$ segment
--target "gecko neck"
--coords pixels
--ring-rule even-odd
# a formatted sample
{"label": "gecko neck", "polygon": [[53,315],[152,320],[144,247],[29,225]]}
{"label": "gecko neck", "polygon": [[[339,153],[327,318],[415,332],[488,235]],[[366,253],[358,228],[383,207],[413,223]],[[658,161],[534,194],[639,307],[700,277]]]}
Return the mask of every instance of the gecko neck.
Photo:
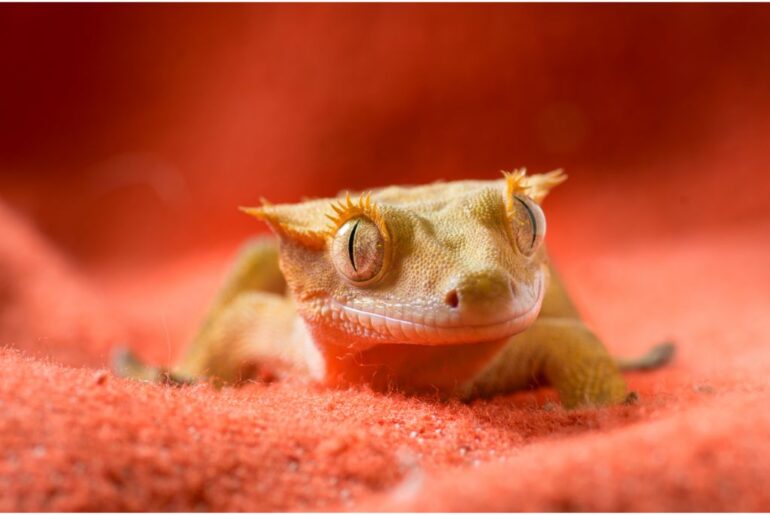
{"label": "gecko neck", "polygon": [[317,339],[310,335],[324,365],[316,377],[326,384],[335,387],[344,387],[357,384],[365,384],[377,391],[399,390],[408,393],[436,393],[457,394],[490,363],[505,344],[507,339],[489,342],[444,345],[381,344],[364,349],[354,349]]}

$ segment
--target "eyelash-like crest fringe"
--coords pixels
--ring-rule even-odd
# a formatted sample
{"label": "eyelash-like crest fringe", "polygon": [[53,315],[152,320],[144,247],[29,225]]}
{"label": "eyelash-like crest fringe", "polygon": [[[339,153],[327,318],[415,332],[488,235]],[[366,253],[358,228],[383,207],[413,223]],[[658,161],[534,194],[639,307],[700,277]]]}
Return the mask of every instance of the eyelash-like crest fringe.
{"label": "eyelash-like crest fringe", "polygon": [[506,209],[509,215],[514,211],[513,196],[516,194],[522,194],[527,196],[536,202],[541,203],[551,189],[567,179],[567,175],[560,169],[555,170],[544,174],[539,174],[532,176],[527,176],[525,167],[510,172],[502,171],[506,184],[506,192],[505,199]]}
{"label": "eyelash-like crest fringe", "polygon": [[514,209],[514,195],[519,194],[528,195],[528,186],[526,183],[526,168],[522,168],[510,172],[502,171],[506,184],[505,204],[508,215],[512,216]]}
{"label": "eyelash-like crest fringe", "polygon": [[330,221],[330,225],[327,230],[328,236],[334,236],[340,227],[351,218],[362,215],[367,217],[378,226],[382,235],[385,240],[389,239],[388,231],[383,218],[377,205],[371,199],[371,192],[367,192],[361,193],[357,201],[353,201],[349,192],[346,192],[345,198],[332,202],[331,208],[334,213],[325,215]]}

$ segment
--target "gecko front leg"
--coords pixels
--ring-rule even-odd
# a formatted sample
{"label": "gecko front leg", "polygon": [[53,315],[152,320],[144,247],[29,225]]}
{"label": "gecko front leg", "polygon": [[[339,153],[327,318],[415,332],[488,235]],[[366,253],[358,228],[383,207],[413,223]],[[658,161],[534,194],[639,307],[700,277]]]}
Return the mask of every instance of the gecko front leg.
{"label": "gecko front leg", "polygon": [[285,368],[301,364],[302,357],[293,337],[296,315],[293,303],[284,293],[286,285],[278,265],[278,244],[274,238],[258,238],[244,245],[199,331],[179,363],[170,368],[161,367],[144,364],[129,349],[118,349],[113,358],[113,367],[118,375],[156,382],[183,384],[209,377],[218,383],[236,383],[253,375],[255,367]]}
{"label": "gecko front leg", "polygon": [[610,355],[606,348],[593,332],[583,322],[554,266],[549,266],[549,279],[541,311],[538,318],[533,325],[523,332],[510,338],[491,362],[464,390],[464,396],[486,396],[518,390],[544,383],[552,384],[558,392],[565,407],[594,406],[618,403],[632,400],[637,394],[628,391],[621,372],[633,370],[650,370],[664,365],[674,356],[674,344],[668,343],[655,346],[644,356],[628,359],[619,359]]}
{"label": "gecko front leg", "polygon": [[495,359],[473,382],[468,392],[470,396],[488,396],[522,389],[543,383],[551,384],[557,391],[565,407],[596,406],[623,402],[628,396],[627,388],[616,361],[597,338],[578,318],[540,318],[528,330],[511,338]]}
{"label": "gecko front leg", "polygon": [[555,318],[540,320],[533,329],[544,348],[544,359],[542,365],[543,377],[556,388],[565,407],[594,406],[619,403],[628,400],[629,393],[616,361],[609,353],[599,339],[580,320]]}

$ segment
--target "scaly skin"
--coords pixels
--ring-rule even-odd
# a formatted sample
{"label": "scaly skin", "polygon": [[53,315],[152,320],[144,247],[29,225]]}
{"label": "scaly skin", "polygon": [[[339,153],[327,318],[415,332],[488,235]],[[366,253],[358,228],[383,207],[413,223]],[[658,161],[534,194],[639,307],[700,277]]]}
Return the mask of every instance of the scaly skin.
{"label": "scaly skin", "polygon": [[[465,398],[511,391],[544,381],[555,386],[565,407],[623,402],[629,395],[617,363],[581,321],[554,270],[549,267],[542,243],[546,222],[539,205],[550,189],[567,178],[559,171],[530,177],[521,170],[495,181],[462,181],[414,187],[389,187],[366,194],[244,210],[269,223],[279,241],[264,239],[247,245],[187,355],[172,372],[121,362],[117,367],[126,375],[187,381],[210,376],[222,382],[237,382],[260,370],[276,375],[299,372],[331,385],[367,383],[379,390],[433,391]],[[640,362],[626,362],[626,368],[661,365],[671,355],[660,350],[659,354]]]}

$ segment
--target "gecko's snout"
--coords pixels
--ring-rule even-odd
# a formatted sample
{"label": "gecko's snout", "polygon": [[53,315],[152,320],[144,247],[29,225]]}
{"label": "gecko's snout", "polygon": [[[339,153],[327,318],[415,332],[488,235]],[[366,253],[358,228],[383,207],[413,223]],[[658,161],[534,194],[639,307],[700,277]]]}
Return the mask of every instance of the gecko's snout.
{"label": "gecko's snout", "polygon": [[444,298],[445,304],[453,309],[470,309],[481,304],[505,302],[510,301],[513,295],[513,288],[512,281],[503,271],[491,270],[486,270],[468,274],[462,277],[446,294]]}
{"label": "gecko's snout", "polygon": [[[443,309],[437,320],[445,317],[441,323],[448,325],[458,325],[478,328],[484,326],[510,322],[515,319],[537,315],[543,292],[541,276],[535,274],[530,281],[516,281],[512,275],[502,268],[490,267],[467,272],[454,278],[443,296]],[[516,332],[522,329],[516,326]]]}

